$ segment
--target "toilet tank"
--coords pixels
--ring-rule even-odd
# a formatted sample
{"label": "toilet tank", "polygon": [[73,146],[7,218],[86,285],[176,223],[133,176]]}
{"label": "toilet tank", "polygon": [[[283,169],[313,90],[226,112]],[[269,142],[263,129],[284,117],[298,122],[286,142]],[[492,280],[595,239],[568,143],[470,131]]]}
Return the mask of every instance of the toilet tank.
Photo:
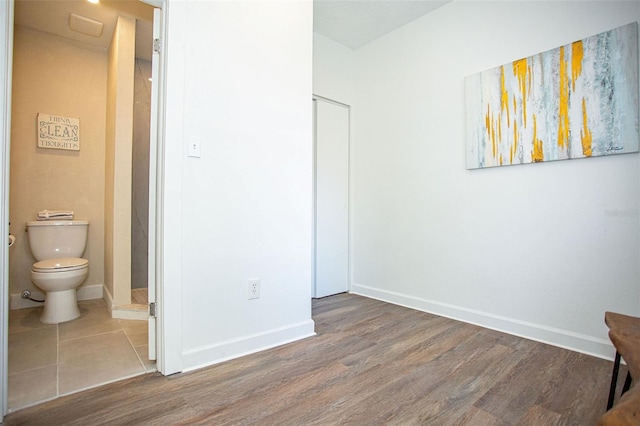
{"label": "toilet tank", "polygon": [[87,241],[89,221],[65,220],[59,221],[32,221],[27,223],[27,231],[30,248],[34,258],[38,261],[56,258],[75,257],[80,258],[85,250]]}

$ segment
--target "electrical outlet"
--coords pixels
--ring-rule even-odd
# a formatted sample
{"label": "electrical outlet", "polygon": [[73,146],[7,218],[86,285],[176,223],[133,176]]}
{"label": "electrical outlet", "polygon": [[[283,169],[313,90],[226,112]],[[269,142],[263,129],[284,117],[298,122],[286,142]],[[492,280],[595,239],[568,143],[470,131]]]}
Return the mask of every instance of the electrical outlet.
{"label": "electrical outlet", "polygon": [[248,299],[258,299],[260,296],[260,280],[258,279],[250,279],[248,282]]}

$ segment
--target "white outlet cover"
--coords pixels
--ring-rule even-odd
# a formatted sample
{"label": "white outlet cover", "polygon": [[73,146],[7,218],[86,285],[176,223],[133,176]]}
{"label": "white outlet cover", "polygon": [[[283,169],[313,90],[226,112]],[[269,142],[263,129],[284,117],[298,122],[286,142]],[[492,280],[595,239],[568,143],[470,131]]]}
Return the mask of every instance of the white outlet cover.
{"label": "white outlet cover", "polygon": [[256,299],[260,298],[260,280],[258,279],[250,279],[248,282],[248,299]]}

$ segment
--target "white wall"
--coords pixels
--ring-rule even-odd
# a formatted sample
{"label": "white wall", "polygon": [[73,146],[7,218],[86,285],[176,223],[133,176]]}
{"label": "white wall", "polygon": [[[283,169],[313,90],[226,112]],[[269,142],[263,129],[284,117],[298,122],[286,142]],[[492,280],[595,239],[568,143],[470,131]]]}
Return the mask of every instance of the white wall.
{"label": "white wall", "polygon": [[354,102],[355,90],[354,80],[355,64],[355,52],[349,48],[333,41],[317,33],[313,33],[313,94],[349,105]]}
{"label": "white wall", "polygon": [[[165,322],[161,325],[167,332],[171,363],[165,373],[177,368],[187,370],[314,334],[311,316],[312,121],[311,106],[312,78],[312,2],[186,1],[168,3],[167,89],[165,135],[164,218],[163,291],[160,295]],[[187,158],[187,142],[192,136],[201,140],[201,158]],[[261,279],[261,298],[248,301],[248,279]]]}
{"label": "white wall", "polygon": [[[635,154],[470,171],[465,169],[464,77],[638,20],[640,16],[638,2],[454,2],[356,51],[355,106],[355,154],[353,171],[354,291],[379,298],[609,358],[613,355],[603,320],[605,310],[640,315],[639,256],[639,155]],[[606,214],[615,210],[631,213],[627,216]]]}

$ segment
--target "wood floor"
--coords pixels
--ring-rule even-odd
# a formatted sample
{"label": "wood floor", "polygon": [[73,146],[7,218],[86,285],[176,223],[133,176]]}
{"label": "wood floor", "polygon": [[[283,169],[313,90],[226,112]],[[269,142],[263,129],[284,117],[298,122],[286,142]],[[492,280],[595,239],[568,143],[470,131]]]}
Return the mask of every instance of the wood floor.
{"label": "wood floor", "polygon": [[318,336],[193,372],[165,377],[155,373],[119,382],[59,399],[10,414],[5,419],[6,425],[125,425],[154,424],[255,425],[463,425],[593,425],[604,412],[612,363],[607,361],[405,308],[353,295],[344,294],[313,301],[313,315]]}

